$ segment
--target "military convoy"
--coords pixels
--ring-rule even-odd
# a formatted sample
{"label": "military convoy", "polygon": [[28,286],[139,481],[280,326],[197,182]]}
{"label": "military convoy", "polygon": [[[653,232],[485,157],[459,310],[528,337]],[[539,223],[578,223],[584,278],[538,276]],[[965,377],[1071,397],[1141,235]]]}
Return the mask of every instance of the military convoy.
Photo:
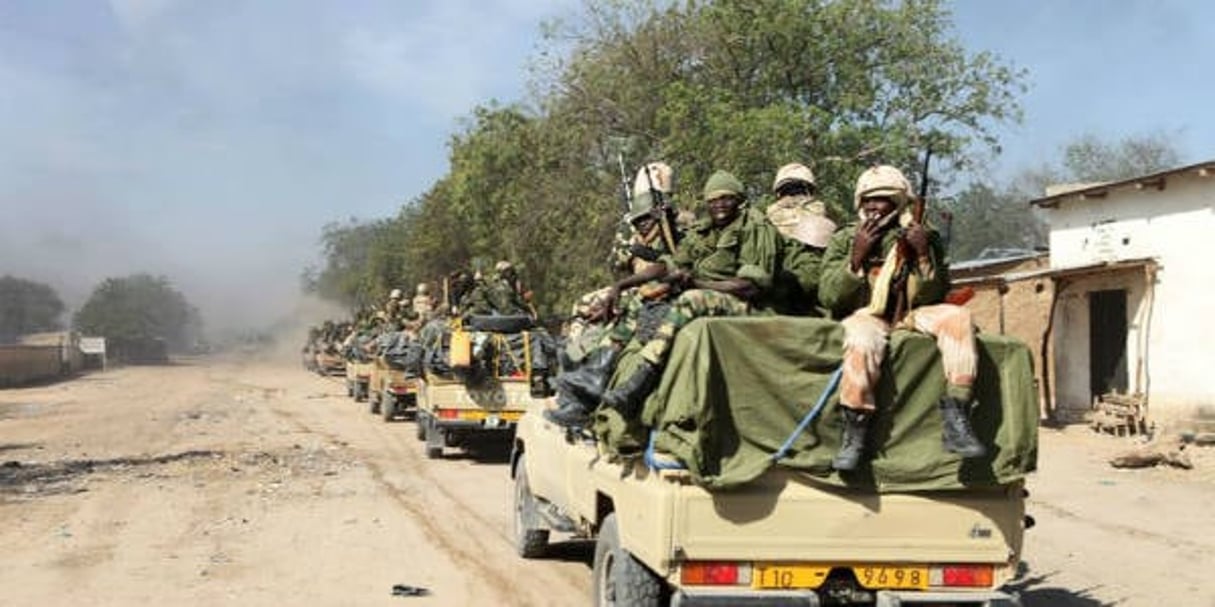
{"label": "military convoy", "polygon": [[[978,335],[974,410],[967,414],[982,449],[960,452],[949,439],[941,354],[933,338],[920,332],[898,331],[889,335],[877,385],[871,388],[877,411],[865,414],[869,438],[846,443],[851,454],[863,443],[863,458],[837,465],[857,413],[843,411],[837,391],[843,369],[845,330],[841,322],[801,316],[698,317],[675,332],[663,371],[656,372],[635,338],[613,355],[610,375],[594,386],[614,390],[646,375],[641,411],[615,404],[605,391],[593,412],[562,416],[552,395],[559,369],[556,343],[526,315],[485,308],[522,305],[513,273],[502,273],[493,288],[448,306],[453,315],[433,317],[407,342],[398,372],[384,355],[391,342],[380,342],[378,364],[347,356],[348,392],[357,399],[369,398],[386,421],[415,403],[416,434],[429,458],[442,458],[445,450],[506,441],[510,448],[508,473],[513,481],[512,536],[516,552],[525,559],[547,557],[553,533],[594,542],[592,597],[595,606],[869,605],[1016,606],[1020,599],[1002,589],[1019,574],[1024,533],[1033,521],[1025,515],[1025,477],[1036,468],[1038,410],[1030,353],[1023,343],[1000,336]],[[645,184],[652,196],[657,183],[647,167]],[[589,392],[590,384],[568,384]]]}

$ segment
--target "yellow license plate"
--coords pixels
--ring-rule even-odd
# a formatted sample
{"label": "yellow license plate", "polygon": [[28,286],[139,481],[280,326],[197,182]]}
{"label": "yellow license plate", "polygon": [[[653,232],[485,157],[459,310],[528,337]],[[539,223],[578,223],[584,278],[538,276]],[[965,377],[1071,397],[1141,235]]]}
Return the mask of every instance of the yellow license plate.
{"label": "yellow license plate", "polygon": [[928,585],[928,568],[924,566],[873,565],[862,565],[851,567],[859,583],[867,589],[926,589]]}
{"label": "yellow license plate", "polygon": [[806,588],[811,589],[819,587],[823,582],[831,570],[830,566],[799,564],[758,564],[754,566],[752,584],[753,588],[772,589],[797,589]]}

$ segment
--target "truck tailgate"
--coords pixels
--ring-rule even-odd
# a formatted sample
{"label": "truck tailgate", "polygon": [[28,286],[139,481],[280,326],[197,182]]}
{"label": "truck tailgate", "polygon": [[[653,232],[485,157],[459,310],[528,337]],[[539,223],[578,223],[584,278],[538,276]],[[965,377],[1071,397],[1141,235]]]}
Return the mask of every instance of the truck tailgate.
{"label": "truck tailgate", "polygon": [[673,551],[685,560],[780,561],[839,563],[874,562],[903,563],[986,563],[1011,566],[1019,556],[1022,533],[1023,499],[1019,484],[1002,489],[890,494],[846,490],[818,484],[795,472],[774,469],[760,479],[736,491],[711,493],[689,484],[681,489],[675,511]]}

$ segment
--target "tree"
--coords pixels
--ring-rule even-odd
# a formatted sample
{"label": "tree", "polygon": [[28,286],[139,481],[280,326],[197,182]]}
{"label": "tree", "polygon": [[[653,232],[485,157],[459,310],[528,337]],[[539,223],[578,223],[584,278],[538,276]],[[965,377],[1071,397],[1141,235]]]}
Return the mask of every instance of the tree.
{"label": "tree", "polygon": [[532,70],[534,98],[526,104],[478,106],[449,143],[450,171],[385,225],[326,227],[324,268],[310,273],[308,283],[323,295],[349,303],[364,302],[390,279],[433,280],[476,259],[509,259],[519,266],[542,314],[559,310],[577,295],[609,280],[605,258],[619,221],[617,153],[623,153],[630,168],[658,157],[672,164],[680,175],[675,203],[687,209],[698,206],[701,183],[717,168],[728,168],[750,186],[757,200],[767,192],[776,168],[793,160],[813,164],[825,199],[840,218],[851,216],[851,185],[866,166],[879,160],[910,168],[927,144],[951,169],[968,165],[972,146],[994,146],[993,125],[1020,117],[1016,97],[1023,88],[1023,73],[988,53],[968,53],[953,35],[944,1],[810,0],[587,0],[571,21],[546,24],[545,44]]}
{"label": "tree", "polygon": [[137,274],[125,277],[106,279],[96,287],[81,309],[74,316],[73,325],[82,333],[103,336],[109,339],[137,341],[163,339],[170,350],[180,350],[192,345],[201,330],[201,318],[196,308],[189,303],[181,292],[175,289],[166,277],[147,274]]}
{"label": "tree", "polygon": [[61,329],[60,319],[65,309],[63,302],[53,288],[46,284],[6,275],[0,278],[0,343],[7,342],[23,334]]}

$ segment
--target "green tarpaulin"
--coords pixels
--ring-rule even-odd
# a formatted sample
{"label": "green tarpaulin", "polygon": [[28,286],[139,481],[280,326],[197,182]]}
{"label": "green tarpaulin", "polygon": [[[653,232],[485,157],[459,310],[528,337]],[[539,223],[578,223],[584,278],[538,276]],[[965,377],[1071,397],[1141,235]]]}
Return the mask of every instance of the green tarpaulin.
{"label": "green tarpaulin", "polygon": [[[753,480],[774,464],[772,458],[820,396],[842,357],[842,325],[823,319],[780,317],[698,319],[680,331],[661,383],[645,404],[641,422],[656,429],[655,446],[683,461],[698,484],[724,490]],[[941,448],[940,418],[936,404],[944,393],[944,378],[933,338],[899,330],[893,334],[878,391],[879,410],[867,441],[866,462],[855,473],[839,474],[831,469],[830,462],[839,445],[842,425],[836,392],[778,465],[800,469],[830,484],[871,487],[879,491],[943,490],[1006,484],[1020,479],[1036,465],[1038,411],[1030,352],[1023,343],[1003,336],[979,335],[979,376],[972,420],[979,439],[989,447],[989,456],[965,461]],[[594,428],[607,451],[635,452],[645,440],[647,429],[637,424],[628,428],[614,411],[599,409]],[[638,362],[635,346],[623,353],[614,383],[626,378]]]}

